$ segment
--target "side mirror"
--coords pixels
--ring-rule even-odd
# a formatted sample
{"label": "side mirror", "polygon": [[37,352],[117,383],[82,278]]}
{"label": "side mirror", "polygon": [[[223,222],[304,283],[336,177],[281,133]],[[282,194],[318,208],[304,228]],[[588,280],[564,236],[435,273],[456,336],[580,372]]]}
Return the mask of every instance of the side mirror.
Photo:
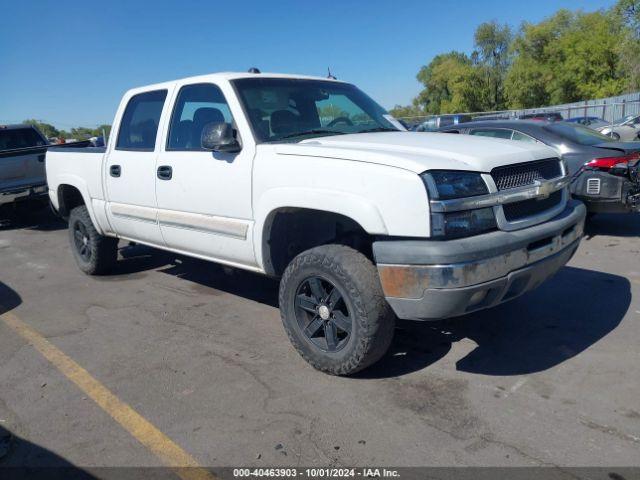
{"label": "side mirror", "polygon": [[220,122],[222,123],[208,123],[203,128],[201,136],[201,145],[203,149],[212,151],[225,152],[237,152],[241,150],[241,146],[234,135],[234,131],[230,123]]}

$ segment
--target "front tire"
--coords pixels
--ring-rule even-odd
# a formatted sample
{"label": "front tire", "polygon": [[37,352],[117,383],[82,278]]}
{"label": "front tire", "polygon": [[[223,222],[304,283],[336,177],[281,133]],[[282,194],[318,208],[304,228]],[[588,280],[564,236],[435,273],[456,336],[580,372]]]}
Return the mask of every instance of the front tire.
{"label": "front tire", "polygon": [[78,266],[85,274],[92,275],[98,275],[106,273],[111,269],[116,262],[117,258],[117,249],[118,239],[100,235],[93,224],[86,206],[82,205],[71,210],[69,218],[69,239],[72,252]]}
{"label": "front tire", "polygon": [[395,317],[385,299],[375,266],[361,253],[348,247],[340,245],[327,245],[310,249],[295,257],[286,269],[280,283],[279,302],[284,328],[293,345],[302,357],[316,369],[334,375],[349,375],[368,367],[380,359],[387,351],[393,338]]}

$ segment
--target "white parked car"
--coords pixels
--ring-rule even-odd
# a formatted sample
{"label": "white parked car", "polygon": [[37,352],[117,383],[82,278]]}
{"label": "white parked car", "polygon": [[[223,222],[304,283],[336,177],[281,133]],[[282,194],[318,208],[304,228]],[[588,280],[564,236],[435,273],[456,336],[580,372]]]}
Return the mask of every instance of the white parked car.
{"label": "white parked car", "polygon": [[50,199],[58,212],[69,220],[70,247],[82,272],[101,275],[116,263],[119,238],[280,278],[279,302],[284,327],[295,348],[314,367],[333,374],[350,374],[370,365],[382,357],[392,341],[395,318],[431,320],[460,315],[499,304],[533,289],[563,266],[577,249],[583,232],[585,207],[569,198],[567,168],[549,148],[538,144],[443,134],[417,134],[405,131],[385,110],[351,84],[329,79],[258,73],[220,73],[153,85],[128,91],[119,106],[107,148],[51,148],[46,156]]}
{"label": "white parked car", "polygon": [[603,134],[611,137],[616,140],[627,142],[640,140],[640,116],[636,115],[629,115],[615,121],[610,125],[604,126],[597,129]]}

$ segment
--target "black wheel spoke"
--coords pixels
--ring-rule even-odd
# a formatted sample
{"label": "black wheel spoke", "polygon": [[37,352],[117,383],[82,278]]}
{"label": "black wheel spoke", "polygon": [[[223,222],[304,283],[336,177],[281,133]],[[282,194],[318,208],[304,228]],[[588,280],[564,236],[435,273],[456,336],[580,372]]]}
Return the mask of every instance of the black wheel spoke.
{"label": "black wheel spoke", "polygon": [[74,232],[74,238],[78,243],[82,243],[84,238],[82,234],[79,230],[80,229],[76,229]]}
{"label": "black wheel spoke", "polygon": [[307,340],[320,350],[334,352],[343,348],[349,341],[352,330],[352,317],[350,313],[350,305],[339,289],[329,280],[320,276],[310,276],[300,282],[293,300],[298,327]]}
{"label": "black wheel spoke", "polygon": [[316,316],[309,324],[304,330],[305,334],[309,337],[311,337],[315,336],[318,331],[319,331],[323,324],[323,320],[318,316]]}
{"label": "black wheel spoke", "polygon": [[323,287],[322,287],[320,279],[315,277],[308,280],[309,285],[312,294],[315,298],[318,303],[322,302],[325,298],[326,294]]}
{"label": "black wheel spoke", "polygon": [[317,302],[315,302],[313,298],[303,294],[299,294],[296,298],[297,305],[302,309],[311,313],[316,314],[317,312],[316,308],[317,306]]}
{"label": "black wheel spoke", "polygon": [[332,351],[336,349],[338,341],[337,336],[337,332],[335,324],[332,322],[328,322],[324,324],[324,332],[328,350]]}
{"label": "black wheel spoke", "polygon": [[333,314],[334,315],[332,321],[336,324],[337,328],[347,333],[351,333],[352,326],[351,319],[343,314],[343,313],[338,311],[334,311]]}
{"label": "black wheel spoke", "polygon": [[327,299],[327,303],[333,308],[334,308],[342,297],[337,287],[334,287]]}

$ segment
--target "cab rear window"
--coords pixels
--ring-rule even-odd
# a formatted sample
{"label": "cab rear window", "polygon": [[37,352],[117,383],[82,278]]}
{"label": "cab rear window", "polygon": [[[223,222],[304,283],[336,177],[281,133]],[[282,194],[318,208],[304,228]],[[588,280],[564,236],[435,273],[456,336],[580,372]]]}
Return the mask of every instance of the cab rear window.
{"label": "cab rear window", "polygon": [[32,128],[13,128],[9,129],[0,129],[0,151],[40,146],[44,146],[45,142],[41,136]]}

